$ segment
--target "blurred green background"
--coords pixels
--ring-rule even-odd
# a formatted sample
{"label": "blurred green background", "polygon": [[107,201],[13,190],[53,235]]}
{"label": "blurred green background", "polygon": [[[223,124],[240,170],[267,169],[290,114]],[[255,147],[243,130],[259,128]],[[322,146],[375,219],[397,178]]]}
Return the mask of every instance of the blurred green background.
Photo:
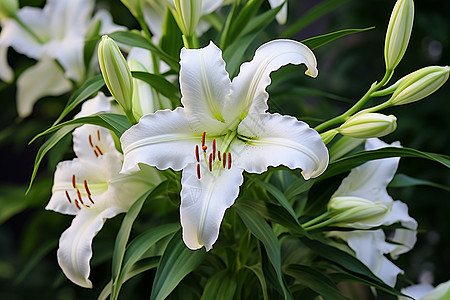
{"label": "blurred green background", "polygon": [[[57,162],[63,159],[72,159],[70,137],[50,153],[42,165],[36,182],[28,197],[23,196],[32,171],[34,159],[42,140],[27,145],[32,137],[50,126],[62,110],[69,95],[43,98],[36,104],[33,114],[24,120],[18,120],[15,105],[15,86],[0,82],[0,148],[1,162],[0,185],[0,299],[23,299],[36,298],[59,299],[95,299],[108,278],[105,274],[110,274],[110,258],[115,236],[122,217],[109,220],[94,242],[94,253],[104,253],[103,257],[94,254],[92,276],[95,287],[93,291],[79,288],[66,279],[57,265],[56,249],[59,236],[70,224],[72,217],[45,211],[44,207],[50,197],[53,172]],[[297,68],[286,67],[272,75],[273,83],[269,90],[271,94],[271,109],[284,113],[299,112],[300,118],[313,124],[342,112],[349,104],[345,101],[357,101],[373,82],[381,79],[384,73],[383,49],[385,32],[394,0],[336,0],[327,2],[336,8],[292,36],[298,40],[342,29],[376,27],[370,31],[342,38],[315,50],[320,74],[316,80],[305,78]],[[430,280],[431,273],[435,284],[449,280],[450,258],[450,196],[448,192],[427,186],[406,188],[390,188],[393,198],[406,202],[410,208],[410,215],[419,222],[418,242],[410,253],[403,254],[397,262],[407,275],[401,285],[407,285],[407,279],[416,284],[420,279]],[[449,154],[450,140],[450,105],[449,100],[450,86],[448,82],[440,91],[420,102],[387,110],[385,114],[395,114],[398,119],[398,131],[382,139],[388,142],[400,140],[403,146],[436,153]],[[450,61],[450,2],[433,0],[415,2],[416,14],[411,41],[405,56],[395,72],[392,82],[413,71],[428,65],[448,65]],[[409,158],[402,158],[398,172],[414,177],[450,186],[450,171],[435,162]],[[261,43],[278,35],[317,5],[326,1],[310,0],[289,1],[288,25],[278,26],[275,22],[252,46],[250,53]],[[136,23],[119,0],[97,1],[99,6],[108,7],[117,23],[136,29]],[[151,274],[144,274],[124,287],[122,297],[146,298],[149,294]],[[293,83],[297,86],[320,90],[335,95],[339,101],[304,93],[304,96],[285,90],[283,84]],[[32,60],[9,50],[9,61],[18,74],[31,64]],[[21,5],[43,6],[44,1],[20,1]],[[177,209],[174,204],[167,212],[177,220]],[[147,224],[148,220],[140,218],[137,224]]]}

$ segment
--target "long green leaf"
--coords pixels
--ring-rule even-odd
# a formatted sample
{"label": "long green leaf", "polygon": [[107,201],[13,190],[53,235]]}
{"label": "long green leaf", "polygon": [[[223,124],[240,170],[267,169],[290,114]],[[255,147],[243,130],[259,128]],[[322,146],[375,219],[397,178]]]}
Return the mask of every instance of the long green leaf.
{"label": "long green leaf", "polygon": [[126,280],[127,275],[133,267],[143,256],[149,249],[159,241],[164,238],[173,233],[179,229],[179,224],[166,224],[149,230],[143,233],[134,239],[129,245],[126,250],[125,255],[123,261],[123,266],[117,276],[113,278],[114,286],[114,290],[111,295],[114,295],[113,299],[119,295],[120,288]]}
{"label": "long green leaf", "polygon": [[414,178],[404,174],[396,174],[393,179],[389,184],[389,187],[405,187],[421,185],[435,187],[446,191],[450,191],[450,187],[435,183],[430,181],[419,179]]}
{"label": "long green leaf", "polygon": [[278,281],[283,291],[285,299],[291,299],[292,297],[289,292],[285,285],[283,278],[281,266],[281,255],[279,242],[275,234],[272,229],[263,218],[262,218],[253,210],[247,207],[243,206],[236,206],[236,209],[240,217],[244,223],[251,233],[263,243],[270,261],[276,272]]}
{"label": "long green leaf", "polygon": [[237,283],[235,279],[232,275],[228,270],[223,270],[214,274],[208,281],[203,292],[201,299],[202,300],[218,299],[225,300],[230,300],[234,299],[235,292],[237,288]]}
{"label": "long green leaf", "polygon": [[69,113],[78,105],[85,100],[89,98],[99,90],[105,85],[104,79],[103,79],[102,75],[97,75],[86,81],[71,97],[68,101],[65,108],[61,114],[58,118],[54,123],[54,125],[58,123]]}
{"label": "long green leaf", "polygon": [[[123,283],[124,283],[130,279],[144,272],[157,267],[159,263],[159,257],[153,257],[145,259],[139,262],[135,265],[133,267],[128,273],[126,273],[123,279]],[[100,300],[105,300],[110,296],[112,288],[112,281],[111,279],[105,286],[97,299]]]}
{"label": "long green leaf", "polygon": [[281,36],[282,38],[286,38],[294,36],[298,32],[318,19],[324,15],[335,10],[339,6],[348,1],[349,0],[328,0],[322,2],[318,4],[312,8],[305,14],[295,23],[288,28]]}
{"label": "long green leaf", "polygon": [[376,27],[367,27],[369,28],[357,29],[346,29],[314,37],[303,40],[301,42],[313,50],[333,41],[344,36],[351,34],[358,33],[370,30]]}
{"label": "long green leaf", "polygon": [[178,72],[180,68],[178,61],[175,60],[168,54],[141,35],[139,33],[126,31],[119,31],[109,34],[110,37],[117,42],[120,43],[149,50],[154,54],[161,58],[165,62],[175,71]]}
{"label": "long green leaf", "polygon": [[286,274],[287,274],[296,279],[300,283],[305,286],[313,290],[322,296],[323,299],[328,300],[349,300],[349,298],[345,297],[336,286],[334,282],[326,275],[310,267],[302,265],[290,265],[284,268]]}
{"label": "long green leaf", "polygon": [[266,190],[273,196],[277,199],[280,204],[287,210],[294,220],[296,220],[299,225],[296,214],[291,205],[285,196],[281,191],[271,184],[270,183],[259,180],[256,176],[248,176],[246,177],[250,179],[262,187]]}
{"label": "long green leaf", "polygon": [[153,284],[150,300],[158,300],[165,299],[185,276],[197,268],[203,260],[205,253],[203,249],[193,251],[188,249],[183,242],[181,236],[181,232],[177,231],[169,242],[159,264]]}
{"label": "long green leaf", "polygon": [[133,77],[146,82],[151,86],[158,92],[166,97],[172,101],[172,102],[179,103],[181,96],[178,88],[161,76],[145,72],[137,71],[132,71],[132,75]]}
{"label": "long green leaf", "polygon": [[269,297],[267,291],[267,286],[265,278],[263,272],[262,268],[261,263],[258,263],[258,264],[251,266],[247,266],[247,268],[253,272],[259,280],[263,294],[263,296],[264,300],[269,300]]}
{"label": "long green leaf", "polygon": [[426,152],[419,151],[419,150],[408,148],[387,147],[382,149],[367,151],[362,151],[347,157],[339,159],[329,164],[328,168],[325,173],[318,178],[319,181],[348,171],[370,160],[392,157],[411,157],[428,159],[439,163],[449,168],[450,168],[450,157],[445,155]]}
{"label": "long green leaf", "polygon": [[75,128],[85,124],[89,124],[101,126],[106,128],[114,132],[119,138],[131,125],[127,119],[124,115],[109,113],[99,113],[88,116],[78,118],[59,124],[55,125],[51,127],[43,132],[38,134],[30,142],[30,143],[34,142],[36,139],[42,136],[61,129],[67,126],[75,126]]}

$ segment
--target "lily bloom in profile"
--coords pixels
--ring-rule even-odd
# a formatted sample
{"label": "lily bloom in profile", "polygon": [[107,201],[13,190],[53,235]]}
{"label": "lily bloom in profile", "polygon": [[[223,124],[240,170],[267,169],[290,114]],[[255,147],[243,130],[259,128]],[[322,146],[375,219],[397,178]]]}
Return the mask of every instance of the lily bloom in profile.
{"label": "lily bloom in profile", "polygon": [[242,65],[239,75],[231,81],[225,69],[225,63],[220,49],[211,42],[207,47],[199,49],[181,49],[181,59],[180,84],[182,96],[181,102],[183,106],[171,111],[163,110],[143,116],[137,125],[133,126],[122,135],[121,142],[125,158],[123,172],[128,173],[138,171],[140,163],[155,166],[159,169],[183,170],[181,182],[181,204],[180,211],[184,242],[191,249],[198,249],[205,246],[206,250],[210,250],[218,237],[220,225],[226,209],[233,204],[239,193],[239,188],[243,181],[243,171],[260,174],[266,171],[268,166],[284,165],[292,169],[300,168],[305,179],[319,176],[328,166],[328,151],[319,134],[305,123],[291,116],[268,113],[268,94],[265,89],[270,83],[270,73],[287,64],[305,64],[307,68],[306,75],[317,77],[316,59],[311,50],[301,43],[290,40],[275,40],[262,45],[256,52],[253,60]]}
{"label": "lily bloom in profile", "polygon": [[[127,211],[140,196],[160,182],[160,178],[155,169],[147,166],[143,167],[141,171],[132,175],[125,175],[119,174],[122,166],[123,156],[115,147],[113,138],[109,130],[99,126],[91,125],[84,125],[73,131],[74,151],[77,158],[59,163],[55,172],[51,198],[45,209],[75,216],[71,225],[61,236],[57,253],[58,262],[64,273],[69,279],[78,285],[88,288],[92,287],[92,282],[88,279],[90,272],[89,262],[92,256],[92,242],[94,237],[102,227],[105,220]],[[103,111],[111,111],[111,98],[107,98],[100,92],[98,96],[84,103],[82,110],[76,117],[80,117]]]}

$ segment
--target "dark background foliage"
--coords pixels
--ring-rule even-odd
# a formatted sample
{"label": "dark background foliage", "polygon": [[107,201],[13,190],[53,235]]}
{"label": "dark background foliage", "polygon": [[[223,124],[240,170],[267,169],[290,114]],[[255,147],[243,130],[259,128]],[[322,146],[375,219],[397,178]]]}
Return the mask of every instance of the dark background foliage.
{"label": "dark background foliage", "polygon": [[[18,120],[15,105],[15,86],[0,82],[0,149],[1,161],[0,184],[0,299],[27,299],[33,297],[52,299],[91,299],[96,297],[110,274],[110,261],[114,238],[122,217],[108,221],[94,242],[94,253],[106,253],[102,256],[95,255],[92,264],[92,279],[96,287],[94,291],[81,289],[65,279],[56,262],[56,252],[57,242],[62,231],[69,226],[72,218],[43,210],[51,194],[52,175],[56,163],[64,158],[70,159],[70,139],[52,152],[42,166],[36,183],[28,196],[23,196],[31,174],[35,155],[41,141],[28,145],[28,141],[36,134],[47,128],[56,118],[64,106],[64,97],[47,97],[36,104],[33,114],[24,120]],[[271,109],[286,113],[293,111],[301,118],[313,124],[321,119],[331,117],[343,111],[349,104],[345,101],[357,101],[375,80],[380,80],[384,73],[384,62],[383,58],[384,36],[390,14],[395,0],[347,0],[331,12],[295,34],[294,38],[300,40],[344,28],[363,28],[375,26],[372,30],[340,39],[315,51],[319,64],[319,77],[315,80],[303,78],[302,72],[295,68],[286,67],[273,75],[273,88],[269,89],[272,98]],[[419,186],[407,188],[390,188],[392,197],[406,202],[410,209],[410,213],[419,223],[418,243],[412,252],[400,256],[398,263],[407,275],[407,280],[417,283],[420,278],[433,273],[435,284],[449,280],[450,258],[449,193],[432,187]],[[388,110],[384,113],[397,115],[398,121],[398,130],[383,139],[388,142],[400,140],[403,146],[431,152],[447,154],[450,143],[450,105],[447,101],[450,93],[448,82],[440,91],[420,102]],[[416,0],[416,14],[412,37],[406,55],[394,74],[393,81],[415,70],[428,65],[448,65],[450,61],[450,2],[435,0],[422,1]],[[399,172],[414,177],[450,186],[450,172],[442,166],[430,161],[405,158],[400,163]],[[285,26],[269,26],[269,34],[261,37],[262,41],[268,40],[271,34],[280,34],[311,8],[323,1],[311,0],[289,1],[289,23]],[[283,83],[293,81],[309,88],[316,88],[340,97],[341,101],[331,100],[315,96],[283,93]],[[132,28],[138,27],[119,0],[105,1],[98,4],[110,8],[116,22]],[[125,300],[132,292],[134,297],[148,297],[152,272],[135,281],[148,284],[132,283],[125,285],[122,296]],[[31,64],[31,60],[10,50],[9,59],[18,74]],[[41,6],[44,1],[20,1],[22,6],[28,5]],[[140,220],[143,225],[149,220]],[[408,281],[401,281],[404,286]]]}

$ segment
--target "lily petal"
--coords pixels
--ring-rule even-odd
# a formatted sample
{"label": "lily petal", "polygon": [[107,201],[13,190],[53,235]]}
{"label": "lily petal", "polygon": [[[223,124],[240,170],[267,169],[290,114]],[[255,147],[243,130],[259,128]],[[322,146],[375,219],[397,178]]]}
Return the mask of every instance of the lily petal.
{"label": "lily petal", "polygon": [[92,256],[92,242],[94,237],[102,227],[105,219],[113,217],[119,213],[124,212],[116,207],[112,207],[102,211],[94,209],[86,209],[80,212],[74,219],[71,225],[61,236],[59,243],[59,248],[57,252],[58,262],[65,275],[73,282],[85,288],[92,288],[92,282],[88,279],[90,272],[89,262]]}
{"label": "lily petal", "polygon": [[386,251],[385,247],[385,236],[382,230],[376,230],[374,231],[354,231],[345,233],[348,244],[355,252],[356,257],[367,266],[370,270],[387,284],[393,287],[395,284],[398,273],[399,274],[404,272],[383,255]]}
{"label": "lily petal", "polygon": [[386,218],[383,223],[385,225],[390,225],[399,222],[408,229],[403,229],[401,228],[395,229],[393,237],[388,238],[389,241],[393,242],[390,246],[389,252],[392,258],[396,259],[399,255],[407,252],[412,249],[415,244],[417,240],[417,231],[418,224],[416,220],[409,216],[408,211],[408,206],[404,203],[400,201],[394,201],[391,212]]}
{"label": "lily petal", "polygon": [[[374,160],[367,162],[362,165],[351,170],[350,174],[345,178],[333,196],[354,196],[368,199],[374,202],[380,202],[387,203],[393,201],[387,192],[386,187],[392,179],[396,172],[400,158],[397,157]],[[398,147],[399,143],[394,143],[390,145],[385,143],[378,139],[367,139],[366,144],[366,150],[373,150],[390,146]]]}
{"label": "lily petal", "polygon": [[8,45],[4,45],[0,44],[0,79],[4,81],[9,83],[13,81],[14,77],[14,73],[11,67],[9,66],[7,58]]}
{"label": "lily petal", "polygon": [[183,48],[180,55],[181,59],[180,82],[181,92],[183,96],[181,100],[187,115],[194,129],[200,131],[206,131],[210,134],[216,135],[221,133],[227,129],[223,115],[224,104],[230,92],[231,84],[228,74],[225,69],[225,63],[222,57],[222,51],[211,41],[207,47],[199,49],[187,49]]}
{"label": "lily petal", "polygon": [[223,169],[219,166],[211,172],[205,167],[201,169],[200,180],[197,176],[197,164],[189,164],[183,171],[181,183],[182,184],[180,213],[183,230],[183,239],[188,248],[195,250],[204,246],[208,252],[218,237],[220,225],[224,216],[225,210],[233,204],[239,193],[239,187],[243,182],[242,169],[234,167],[230,169]]}
{"label": "lily petal", "polygon": [[287,8],[288,2],[284,0],[268,0],[271,7],[272,8],[273,8],[277,7],[285,2],[285,3],[281,9],[276,16],[277,22],[282,25],[286,23],[287,17]]}
{"label": "lily petal", "polygon": [[258,48],[252,61],[242,64],[239,75],[232,80],[232,93],[231,100],[224,109],[227,113],[225,119],[230,122],[242,120],[248,113],[265,113],[268,109],[267,101],[268,99],[268,94],[265,89],[271,83],[270,73],[287,64],[305,64],[307,68],[306,74],[312,77],[316,77],[318,73],[316,59],[312,51],[305,45],[292,40],[279,39],[266,43]]}
{"label": "lily petal", "polygon": [[168,110],[157,111],[153,114],[149,114],[142,117],[137,125],[133,126],[124,133],[120,139],[123,151],[125,157],[122,172],[127,173],[139,170],[138,163],[144,163],[162,169],[171,168],[178,171],[184,168],[188,163],[192,163],[196,161],[195,154],[195,144],[201,140],[201,132],[193,131],[185,114],[183,108],[178,108],[172,111]]}
{"label": "lily petal", "polygon": [[212,12],[222,5],[223,0],[203,0],[202,3],[201,15],[205,15],[210,13]]}
{"label": "lily petal", "polygon": [[242,142],[236,142],[232,144],[232,151],[235,158],[234,162],[236,166],[240,167],[251,173],[261,173],[266,171],[268,166],[273,166],[284,165],[292,169],[301,167],[304,178],[316,177],[323,173],[328,164],[328,151],[319,134],[305,123],[299,121],[295,118],[290,116],[282,116],[278,114],[266,114],[249,114],[240,124],[238,128],[238,135],[245,137],[249,137],[248,141]]}
{"label": "lily petal", "polygon": [[19,116],[25,117],[31,114],[34,103],[39,99],[45,96],[52,95],[59,95],[71,90],[72,86],[68,80],[64,78],[64,74],[52,59],[44,57],[33,66],[23,72],[17,81],[17,108]]}

